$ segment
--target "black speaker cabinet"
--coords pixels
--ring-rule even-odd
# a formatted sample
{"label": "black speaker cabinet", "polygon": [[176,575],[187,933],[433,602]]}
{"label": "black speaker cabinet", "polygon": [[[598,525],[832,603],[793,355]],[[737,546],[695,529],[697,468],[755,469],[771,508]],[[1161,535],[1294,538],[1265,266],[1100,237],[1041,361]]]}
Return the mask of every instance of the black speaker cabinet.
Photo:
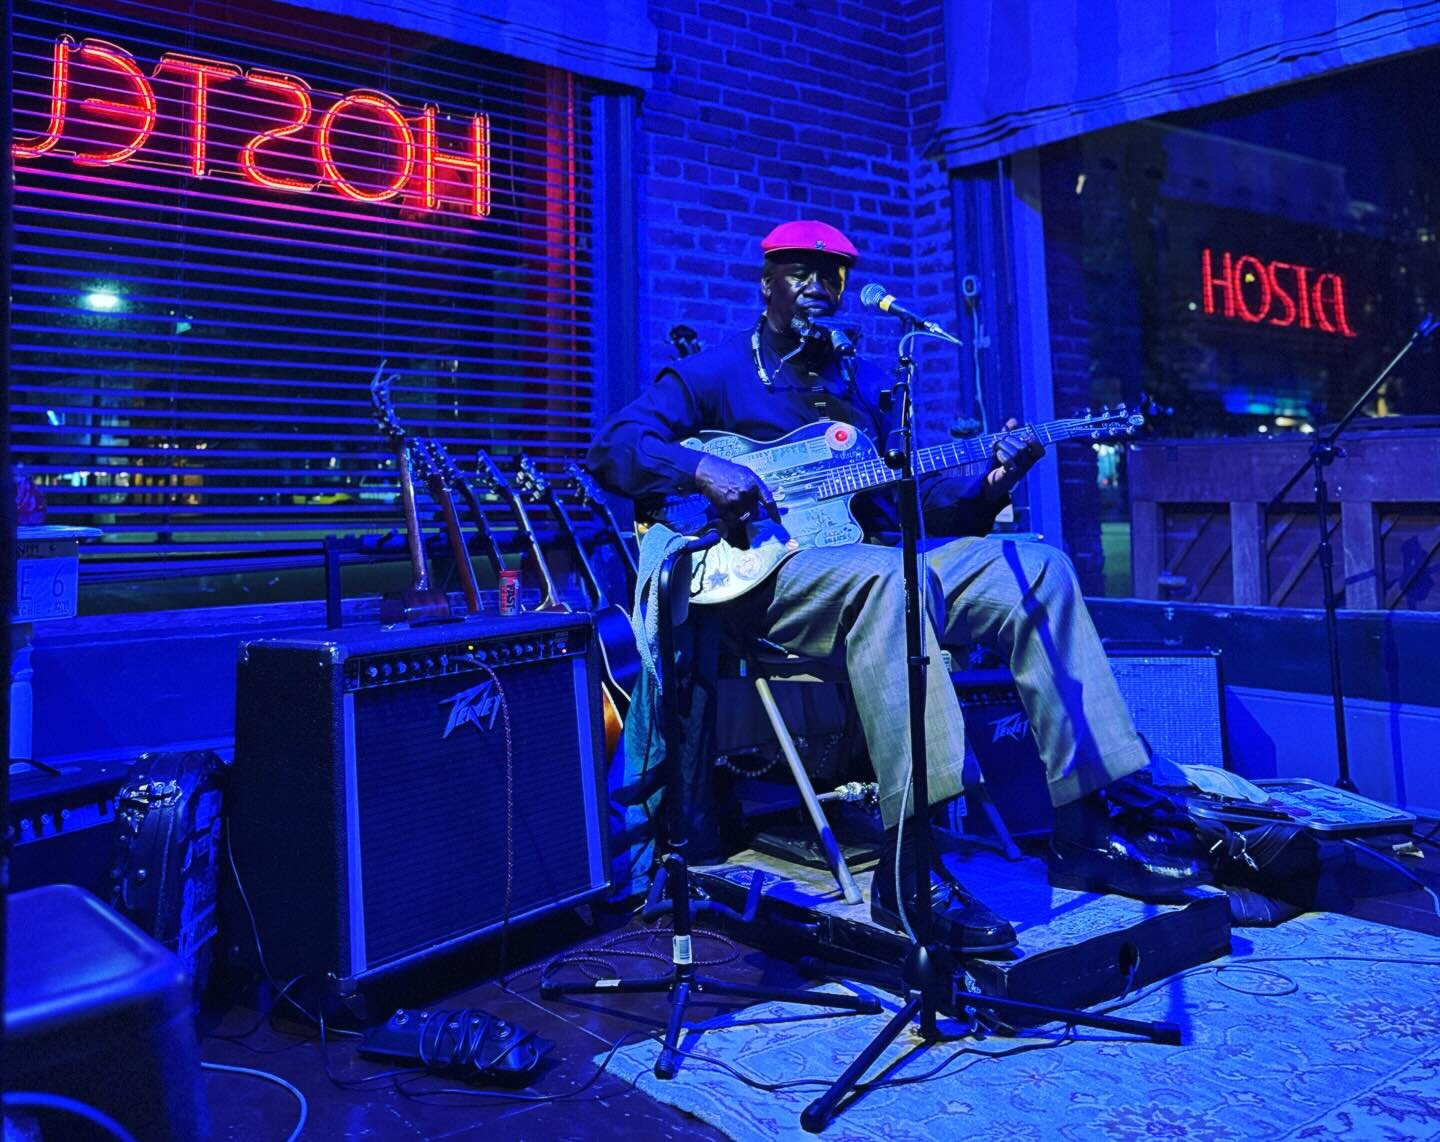
{"label": "black speaker cabinet", "polygon": [[1225,768],[1227,755],[1220,651],[1208,649],[1155,648],[1139,649],[1109,649],[1107,653],[1114,676],[1137,729],[1153,750],[1177,764],[1199,764]]}
{"label": "black speaker cabinet", "polygon": [[278,980],[315,972],[333,977],[340,991],[499,929],[583,901],[606,888],[605,797],[599,679],[589,618],[582,615],[528,614],[409,629],[350,628],[316,640],[259,639],[242,646],[237,676],[236,752],[228,811],[234,856],[269,968]]}

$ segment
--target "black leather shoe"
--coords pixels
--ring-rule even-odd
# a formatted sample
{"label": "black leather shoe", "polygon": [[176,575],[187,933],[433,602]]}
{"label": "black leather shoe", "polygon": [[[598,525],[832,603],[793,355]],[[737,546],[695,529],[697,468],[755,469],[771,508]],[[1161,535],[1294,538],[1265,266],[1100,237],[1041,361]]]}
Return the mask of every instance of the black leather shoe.
{"label": "black leather shoe", "polygon": [[1187,898],[1191,889],[1212,879],[1205,847],[1194,822],[1186,814],[1182,804],[1138,774],[1120,780],[1075,803],[1057,808],[1056,822],[1049,849],[1049,881],[1052,886],[1086,892],[1113,893],[1155,903],[1179,902]]}
{"label": "black leather shoe", "polygon": [[[962,956],[985,956],[1004,952],[1014,947],[1018,941],[1011,924],[993,912],[944,869],[931,871],[929,882],[932,913],[932,934],[935,942]],[[895,886],[895,848],[892,838],[883,851],[871,884],[871,917],[876,922],[898,931],[904,930],[897,906]],[[907,901],[907,915],[913,929],[915,910],[913,858],[908,836],[902,847],[902,873]]]}

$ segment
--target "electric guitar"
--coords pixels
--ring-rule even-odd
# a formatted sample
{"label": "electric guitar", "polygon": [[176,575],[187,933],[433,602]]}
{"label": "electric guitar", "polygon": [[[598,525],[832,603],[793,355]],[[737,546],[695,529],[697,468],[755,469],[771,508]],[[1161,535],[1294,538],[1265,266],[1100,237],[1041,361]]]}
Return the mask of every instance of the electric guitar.
{"label": "electric guitar", "polygon": [[386,362],[382,361],[370,385],[372,410],[377,426],[390,444],[397,468],[411,570],[411,586],[400,591],[387,593],[382,597],[380,616],[383,624],[450,619],[449,599],[445,593],[433,587],[424,548],[424,539],[419,522],[406,435],[395,414],[390,395],[390,385],[395,378],[382,376]]}
{"label": "electric guitar", "polygon": [[565,471],[580,503],[588,509],[603,526],[603,530],[613,546],[619,551],[628,571],[628,585],[632,592],[638,576],[638,557],[634,544],[633,532],[629,537],[622,530],[610,504],[602,495],[594,480],[586,470],[573,460],[566,465]]}
{"label": "electric guitar", "polygon": [[466,602],[468,614],[480,614],[479,591],[468,548],[448,482],[442,472],[434,441],[422,438],[411,441],[410,450],[416,473],[425,481],[428,494],[440,509],[450,543],[452,557]]}
{"label": "electric guitar", "polygon": [[[773,441],[763,442],[725,432],[707,431],[683,444],[743,465],[759,475],[773,496],[780,515],[778,524],[765,514],[744,524],[749,547],[737,547],[723,540],[694,561],[690,600],[698,604],[723,603],[739,597],[761,582],[790,554],[807,548],[849,545],[864,538],[849,504],[855,494],[895,483],[899,474],[880,457],[872,440],[852,426],[839,421],[816,421]],[[1031,434],[1044,445],[1079,436],[1096,440],[1131,435],[1144,423],[1144,416],[1120,406],[1113,410],[963,439],[919,450],[916,468],[919,475],[970,465],[990,464],[996,445],[1006,437]],[[656,520],[686,535],[696,534],[716,519],[711,504],[702,494],[666,498],[655,513]]]}
{"label": "electric guitar", "polygon": [[476,475],[481,483],[506,502],[535,565],[541,582],[543,595],[538,611],[571,611],[570,607],[561,599],[542,548],[523,500],[497,465],[483,449],[477,449],[475,457]]}
{"label": "electric guitar", "polygon": [[606,704],[605,717],[607,749],[613,753],[630,703],[630,693],[639,675],[640,657],[630,619],[619,605],[611,603],[570,514],[553,486],[529,457],[522,454],[516,468],[516,484],[533,502],[547,506],[566,535],[593,601],[592,620],[597,635],[604,674],[602,684]]}

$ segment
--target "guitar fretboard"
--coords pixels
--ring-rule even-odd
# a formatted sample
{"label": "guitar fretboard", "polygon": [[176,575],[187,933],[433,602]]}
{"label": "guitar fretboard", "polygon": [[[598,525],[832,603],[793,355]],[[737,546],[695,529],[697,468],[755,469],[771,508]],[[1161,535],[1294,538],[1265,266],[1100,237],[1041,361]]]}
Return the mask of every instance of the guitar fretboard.
{"label": "guitar fretboard", "polygon": [[[1032,436],[1047,446],[1061,440],[1098,431],[1094,418],[1076,418],[1071,420],[1058,420],[1002,432],[990,433],[920,449],[917,454],[917,474],[922,475],[972,464],[988,463],[998,443],[1007,437]],[[899,473],[881,458],[846,465],[818,485],[816,495],[821,499],[856,493],[895,482],[899,477]],[[1130,423],[1141,420],[1137,415]]]}

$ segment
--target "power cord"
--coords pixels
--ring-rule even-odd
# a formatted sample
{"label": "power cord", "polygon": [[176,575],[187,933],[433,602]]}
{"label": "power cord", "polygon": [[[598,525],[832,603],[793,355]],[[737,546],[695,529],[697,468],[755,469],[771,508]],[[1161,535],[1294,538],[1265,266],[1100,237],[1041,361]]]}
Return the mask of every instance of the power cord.
{"label": "power cord", "polygon": [[201,1061],[202,1068],[209,1071],[243,1075],[258,1078],[282,1087],[296,1099],[299,1105],[299,1120],[287,1138],[287,1142],[295,1142],[306,1125],[308,1118],[308,1102],[302,1092],[294,1085],[280,1076],[258,1069]]}
{"label": "power cord", "polygon": [[1408,880],[1415,884],[1431,898],[1433,909],[1437,917],[1440,917],[1440,895],[1416,875],[1397,861],[1353,839],[1346,839],[1344,843],[1355,850],[1364,853],[1397,871]]}
{"label": "power cord", "polygon": [[103,1130],[119,1142],[137,1142],[129,1130],[103,1111],[71,1097],[42,1092],[26,1091],[8,1091],[3,1093],[3,1106],[7,1109],[34,1111],[63,1114],[82,1119]]}

